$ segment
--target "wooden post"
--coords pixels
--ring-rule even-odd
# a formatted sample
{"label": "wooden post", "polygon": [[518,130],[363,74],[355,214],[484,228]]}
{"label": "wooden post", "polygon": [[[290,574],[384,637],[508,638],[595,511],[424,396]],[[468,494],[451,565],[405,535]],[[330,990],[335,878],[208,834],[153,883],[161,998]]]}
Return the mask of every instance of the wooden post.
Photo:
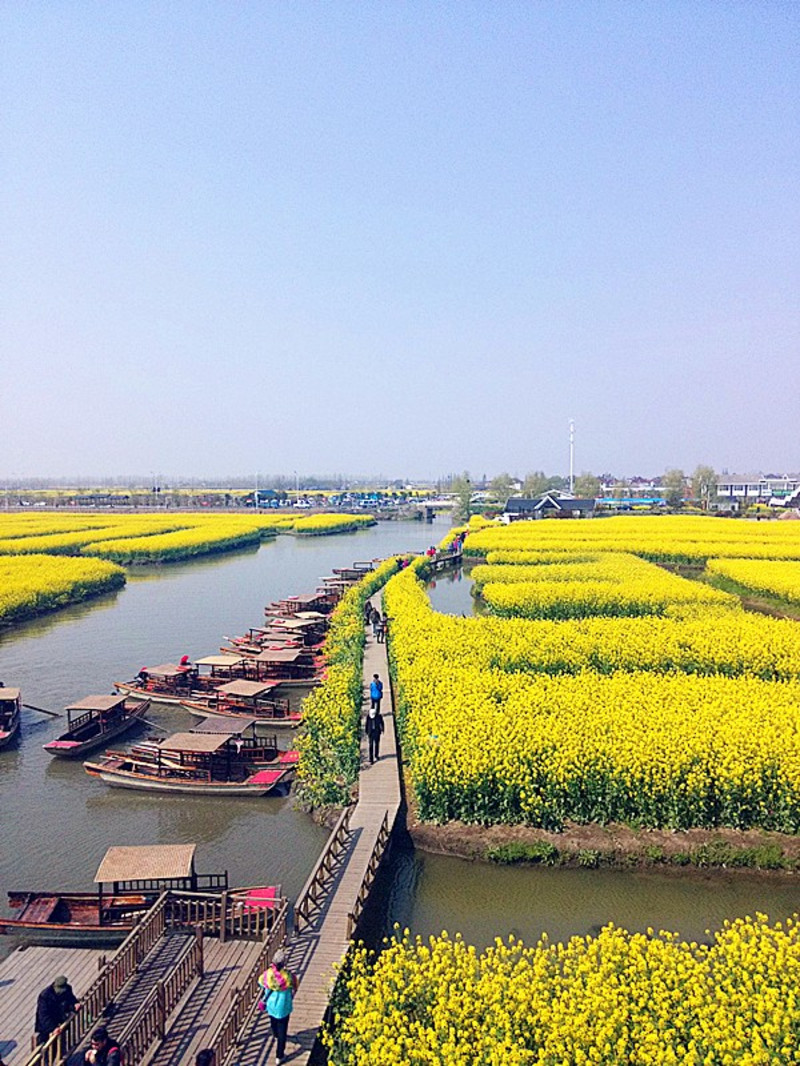
{"label": "wooden post", "polygon": [[163,984],[160,980],[156,985],[157,1019],[157,1031],[160,1039],[163,1040],[166,1034],[166,1018],[164,988]]}
{"label": "wooden post", "polygon": [[199,950],[196,966],[196,974],[200,980],[204,975],[204,934],[202,926],[199,924],[195,926],[195,935]]}
{"label": "wooden post", "polygon": [[226,942],[227,924],[228,891],[226,888],[221,894],[220,936],[219,937],[221,944]]}

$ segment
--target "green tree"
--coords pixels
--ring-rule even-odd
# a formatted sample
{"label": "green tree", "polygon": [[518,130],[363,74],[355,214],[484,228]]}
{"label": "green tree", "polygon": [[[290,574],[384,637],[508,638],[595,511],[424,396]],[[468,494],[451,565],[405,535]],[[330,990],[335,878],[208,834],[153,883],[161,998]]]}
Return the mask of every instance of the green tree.
{"label": "green tree", "polygon": [[505,503],[514,490],[514,482],[509,473],[505,472],[493,478],[489,485],[489,490],[495,501]]}
{"label": "green tree", "polygon": [[465,471],[463,475],[453,479],[450,491],[455,494],[455,505],[452,514],[453,523],[462,524],[468,522],[472,512],[471,504],[473,491],[469,473]]}
{"label": "green tree", "polygon": [[548,489],[548,479],[543,471],[538,470],[527,474],[523,486],[523,495],[527,498],[532,498],[542,494]]}
{"label": "green tree", "polygon": [[692,494],[694,499],[698,501],[704,510],[708,510],[711,504],[716,500],[717,492],[717,477],[715,471],[708,465],[698,465],[692,476]]}
{"label": "green tree", "polygon": [[589,472],[582,472],[580,476],[575,479],[574,490],[575,495],[580,498],[595,498],[599,496],[601,488],[600,479]]}
{"label": "green tree", "polygon": [[664,475],[661,480],[662,492],[669,507],[674,509],[678,509],[682,506],[686,488],[686,478],[684,472],[679,469],[670,469]]}

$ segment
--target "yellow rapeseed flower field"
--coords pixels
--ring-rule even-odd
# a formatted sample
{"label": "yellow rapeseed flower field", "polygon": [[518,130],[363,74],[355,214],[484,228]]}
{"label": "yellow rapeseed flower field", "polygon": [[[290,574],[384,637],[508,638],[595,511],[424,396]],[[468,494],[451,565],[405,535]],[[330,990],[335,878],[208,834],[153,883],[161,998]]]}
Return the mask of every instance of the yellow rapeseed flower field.
{"label": "yellow rapeseed flower field", "polygon": [[800,603],[800,562],[741,559],[709,559],[706,565],[707,572],[729,578],[744,587],[759,592],[764,592],[795,603]]}
{"label": "yellow rapeseed flower field", "polygon": [[630,933],[609,924],[597,936],[575,937],[564,943],[550,943],[545,936],[532,948],[513,938],[498,940],[483,953],[446,933],[425,939],[397,935],[377,957],[361,946],[355,949],[342,974],[338,1013],[326,1038],[332,1066],[571,1066],[598,1063],[614,1066],[787,1066],[798,1061],[798,1033],[800,1029],[800,928],[797,917],[771,926],[764,915],[727,922],[709,945],[685,942],[669,932]]}

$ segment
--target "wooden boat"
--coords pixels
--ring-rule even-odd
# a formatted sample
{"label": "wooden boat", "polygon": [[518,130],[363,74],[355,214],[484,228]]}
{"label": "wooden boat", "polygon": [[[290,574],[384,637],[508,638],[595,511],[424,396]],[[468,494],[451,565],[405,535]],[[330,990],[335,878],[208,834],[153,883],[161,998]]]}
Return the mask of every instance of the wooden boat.
{"label": "wooden boat", "polygon": [[320,678],[324,664],[321,658],[312,654],[305,648],[268,647],[252,651],[242,647],[237,650],[245,660],[243,667],[244,674],[249,679],[261,681],[280,681],[282,685],[299,686],[308,686],[317,682]]}
{"label": "wooden boat", "polygon": [[239,679],[220,686],[204,700],[185,700],[180,705],[196,716],[205,718],[209,716],[265,723],[272,728],[296,727],[301,721],[301,712],[291,710],[288,699],[274,698],[273,691],[281,685],[277,681],[268,682]]}
{"label": "wooden boat", "polygon": [[104,745],[142,722],[151,704],[150,698],[136,698],[123,695],[91,695],[66,708],[68,729],[56,739],[44,745],[44,750],[54,756],[62,758],[81,758],[88,752]]}
{"label": "wooden boat", "polygon": [[203,699],[220,685],[244,674],[243,658],[238,651],[234,653],[211,655],[197,660],[190,666],[168,663],[146,669],[147,678],[145,682],[139,677],[123,682],[113,682],[117,691],[131,695],[148,695],[155,703],[178,704],[188,699]]}
{"label": "wooden boat", "polygon": [[194,863],[195,844],[176,845],[115,846],[108,849],[95,875],[96,891],[87,893],[65,892],[8,892],[9,906],[20,912],[14,919],[0,918],[0,933],[20,935],[35,943],[64,946],[121,942],[131,931],[144,912],[152,906],[163,891],[168,888],[189,891],[220,891],[228,889],[228,874],[197,874]]}
{"label": "wooden boat", "polygon": [[162,739],[152,739],[132,747],[129,752],[109,751],[95,762],[86,761],[83,768],[90,775],[112,786],[152,791],[198,795],[263,796],[290,782],[297,760],[297,752],[279,752],[276,738],[259,738],[255,732],[255,719],[231,721],[210,718],[194,731],[177,733]]}
{"label": "wooden boat", "polygon": [[21,692],[20,688],[0,687],[0,749],[7,747],[19,736],[21,717]]}

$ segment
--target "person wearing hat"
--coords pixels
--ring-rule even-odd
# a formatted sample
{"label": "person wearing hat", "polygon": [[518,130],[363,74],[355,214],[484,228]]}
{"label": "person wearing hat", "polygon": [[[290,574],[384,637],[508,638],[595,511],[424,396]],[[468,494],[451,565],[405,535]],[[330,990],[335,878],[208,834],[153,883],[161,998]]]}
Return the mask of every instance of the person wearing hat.
{"label": "person wearing hat", "polygon": [[52,1033],[60,1026],[64,1024],[75,1011],[79,1009],[79,1005],[66,976],[60,975],[53,982],[40,992],[37,1001],[35,1024],[36,1039],[38,1044],[44,1044]]}
{"label": "person wearing hat", "polygon": [[263,990],[262,1002],[265,1010],[269,1016],[272,1033],[276,1041],[276,1064],[280,1064],[284,1061],[285,1047],[287,1038],[289,1017],[293,1008],[293,998],[297,988],[297,978],[286,966],[286,952],[279,948],[275,953],[270,967],[260,975],[258,982]]}

